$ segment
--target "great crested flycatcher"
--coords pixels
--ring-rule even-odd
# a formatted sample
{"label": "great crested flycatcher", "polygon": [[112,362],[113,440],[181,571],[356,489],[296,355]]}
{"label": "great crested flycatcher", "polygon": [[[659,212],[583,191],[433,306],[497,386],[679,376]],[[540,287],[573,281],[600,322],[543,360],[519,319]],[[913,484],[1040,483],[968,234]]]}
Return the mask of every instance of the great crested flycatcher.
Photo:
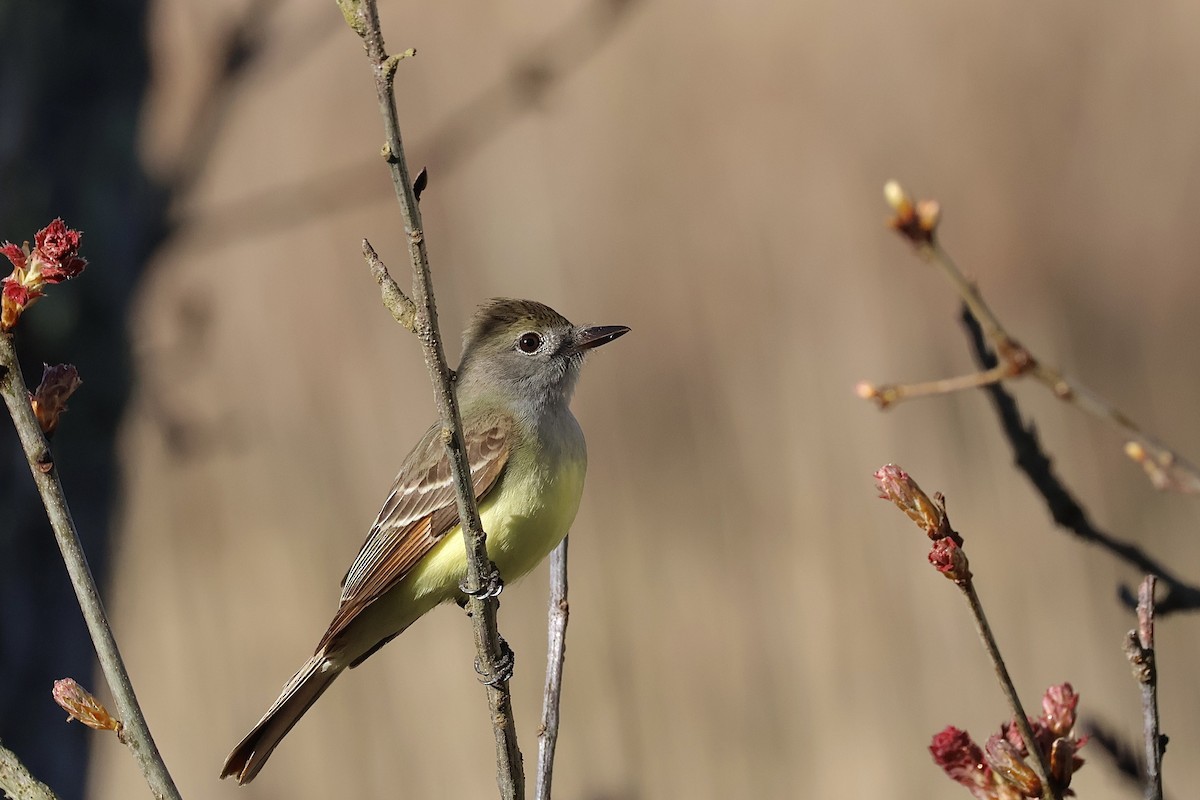
{"label": "great crested flycatcher", "polygon": [[[504,581],[511,582],[528,573],[566,536],[579,506],[586,467],[585,439],[569,405],[585,353],[630,331],[624,326],[578,327],[544,304],[526,300],[496,299],[479,309],[466,333],[456,384],[473,487],[487,539],[487,551]],[[460,586],[466,574],[466,557],[449,465],[438,423],[432,426],[408,455],[361,550],[344,577],[338,610],[312,656],[284,687],[278,699],[227,758],[220,777],[234,776],[241,785],[253,780],[281,740],[342,671],[359,664],[437,605],[464,598]]]}

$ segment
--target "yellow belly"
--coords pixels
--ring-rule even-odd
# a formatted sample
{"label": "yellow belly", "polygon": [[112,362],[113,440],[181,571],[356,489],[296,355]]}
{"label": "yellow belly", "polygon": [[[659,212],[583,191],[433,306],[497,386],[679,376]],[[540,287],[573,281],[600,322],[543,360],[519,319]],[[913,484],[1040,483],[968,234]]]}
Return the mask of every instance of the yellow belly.
{"label": "yellow belly", "polygon": [[[480,505],[480,516],[487,539],[488,556],[496,565],[505,583],[510,584],[520,579],[545,558],[567,534],[576,515],[582,492],[586,461],[561,466],[551,476],[532,470],[533,477],[521,482],[510,480],[515,473],[511,471]],[[428,608],[457,596],[459,585],[466,575],[466,559],[461,526],[455,526],[409,574],[403,582],[411,599]]]}
{"label": "yellow belly", "polygon": [[[578,510],[586,469],[586,456],[580,437],[577,449],[551,454],[528,449],[514,453],[503,476],[479,505],[481,520],[487,536],[487,551],[506,584],[514,583],[540,563],[567,534]],[[399,584],[364,609],[342,639],[337,661],[353,664],[405,629],[437,605],[462,596],[459,587],[466,575],[466,556],[460,525],[449,531]]]}

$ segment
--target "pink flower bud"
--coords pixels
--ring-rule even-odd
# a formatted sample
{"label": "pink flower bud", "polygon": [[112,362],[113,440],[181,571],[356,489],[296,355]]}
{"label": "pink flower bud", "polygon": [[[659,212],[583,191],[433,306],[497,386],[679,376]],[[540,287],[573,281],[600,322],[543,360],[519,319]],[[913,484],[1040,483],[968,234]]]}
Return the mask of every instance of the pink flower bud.
{"label": "pink flower bud", "polygon": [[877,470],[874,474],[880,497],[891,501],[931,536],[940,530],[944,519],[944,513],[920,488],[917,484],[904,470],[893,464],[889,464]]}
{"label": "pink flower bud", "polygon": [[1043,716],[1046,727],[1057,736],[1061,737],[1069,735],[1075,724],[1076,718],[1076,708],[1080,698],[1074,691],[1070,683],[1065,683],[1060,685],[1052,686],[1047,689],[1042,701]]}
{"label": "pink flower bud", "polygon": [[69,713],[69,720],[74,719],[95,730],[112,730],[121,735],[122,723],[113,717],[96,698],[84,689],[72,677],[55,681],[52,693],[53,699]]}

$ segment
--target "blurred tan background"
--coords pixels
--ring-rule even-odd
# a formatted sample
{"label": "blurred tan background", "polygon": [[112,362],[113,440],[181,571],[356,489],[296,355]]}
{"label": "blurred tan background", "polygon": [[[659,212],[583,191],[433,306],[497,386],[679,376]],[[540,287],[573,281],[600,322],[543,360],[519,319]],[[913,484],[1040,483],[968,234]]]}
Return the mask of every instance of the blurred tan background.
{"label": "blurred tan background", "polygon": [[[444,332],[456,358],[458,333],[475,305],[493,295],[540,298],[577,322],[628,324],[634,333],[592,358],[573,405],[590,441],[590,478],[571,538],[571,623],[555,796],[568,799],[867,797],[966,797],[931,764],[929,737],[949,723],[986,739],[1006,710],[958,593],[926,565],[923,536],[873,492],[871,471],[892,460],[947,497],[1011,671],[1030,707],[1049,683],[1072,681],[1089,715],[1136,742],[1141,706],[1119,645],[1131,622],[1115,591],[1138,575],[1058,531],[1012,460],[981,394],[925,400],[882,413],[852,396],[855,381],[923,380],[971,369],[952,291],[885,228],[881,186],[890,177],[944,204],[943,240],[1018,336],[1187,454],[1200,458],[1196,360],[1200,173],[1200,8],[1193,4],[732,3],[667,0],[517,0],[500,4],[384,2],[382,12],[391,49],[418,48],[397,77],[409,163],[431,170],[423,207]],[[181,225],[143,282],[132,323],[139,380],[123,431],[124,492],[110,606],[149,721],[186,797],[494,797],[491,736],[465,614],[442,608],[333,687],[248,789],[215,781],[222,760],[313,647],[336,605],[338,580],[357,550],[403,456],[435,414],[416,342],[387,316],[358,251],[366,235],[398,274],[406,277],[401,223],[379,150],[382,134],[367,61],[332,3],[285,1],[258,9],[262,54],[225,98],[208,168],[176,212]],[[1106,428],[1029,385],[1016,387],[1062,473],[1102,526],[1200,580],[1197,499],[1155,494]],[[150,164],[167,165],[189,135],[224,35],[248,5],[162,0],[151,18],[155,79],[143,145]],[[1168,618],[1159,627],[1167,788],[1180,798],[1200,780],[1197,618]],[[545,569],[505,592],[500,627],[518,654],[514,701],[529,773],[533,772],[545,642]],[[146,789],[130,758],[114,741],[95,744],[92,795],[137,798]],[[1074,787],[1089,800],[1136,796],[1092,746]]]}

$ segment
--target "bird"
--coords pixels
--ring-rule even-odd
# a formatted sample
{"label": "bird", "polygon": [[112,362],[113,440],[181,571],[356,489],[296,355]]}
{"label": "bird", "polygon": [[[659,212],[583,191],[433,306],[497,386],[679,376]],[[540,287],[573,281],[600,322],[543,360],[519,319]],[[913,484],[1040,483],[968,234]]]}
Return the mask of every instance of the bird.
{"label": "bird", "polygon": [[[579,506],[587,463],[584,435],[569,406],[585,356],[595,348],[619,338],[631,330],[623,325],[577,326],[545,304],[530,300],[495,298],[479,308],[466,330],[455,383],[472,483],[486,537],[487,553],[504,584],[514,582],[538,565],[566,536]],[[449,601],[465,602],[466,554],[441,422],[433,424],[406,457],[364,544],[343,578],[338,608],[312,656],[286,684],[275,702],[227,757],[220,774],[244,785],[254,779],[283,738],[344,670],[356,667],[433,608]]]}

